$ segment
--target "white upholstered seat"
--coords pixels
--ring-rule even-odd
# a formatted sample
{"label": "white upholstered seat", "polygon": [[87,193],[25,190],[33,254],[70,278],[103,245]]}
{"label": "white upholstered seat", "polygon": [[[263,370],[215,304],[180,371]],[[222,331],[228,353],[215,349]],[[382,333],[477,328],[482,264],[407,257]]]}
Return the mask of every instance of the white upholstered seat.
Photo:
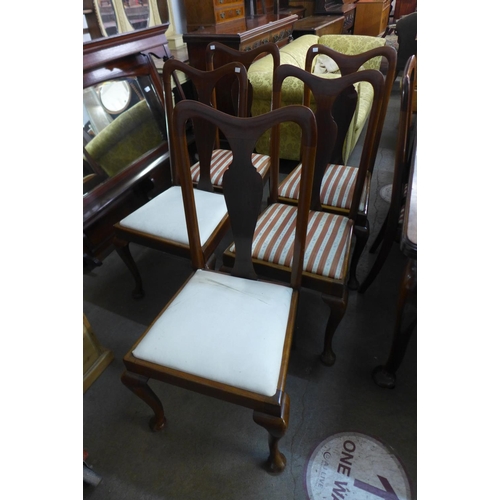
{"label": "white upholstered seat", "polygon": [[[182,194],[180,186],[173,186],[154,198],[121,221],[121,226],[144,233],[188,245],[189,243]],[[221,194],[207,192],[199,190],[194,190],[195,205],[197,213],[201,244],[203,246],[227,213],[225,199]]]}
{"label": "white upholstered seat", "polygon": [[276,392],[282,359],[284,339],[290,311],[292,289],[280,285],[234,277],[206,270],[198,270],[158,318],[132,353],[136,358],[266,396],[273,396]]}

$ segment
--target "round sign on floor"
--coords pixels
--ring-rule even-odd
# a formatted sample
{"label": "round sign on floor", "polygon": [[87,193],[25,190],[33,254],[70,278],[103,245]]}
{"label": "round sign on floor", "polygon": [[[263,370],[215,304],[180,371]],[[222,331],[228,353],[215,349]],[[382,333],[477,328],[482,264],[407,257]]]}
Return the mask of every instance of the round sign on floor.
{"label": "round sign on floor", "polygon": [[408,477],[400,461],[385,445],[371,437],[360,433],[346,432],[332,435],[319,444],[313,452],[307,465],[306,476],[306,486],[309,500],[411,500],[411,492]]}

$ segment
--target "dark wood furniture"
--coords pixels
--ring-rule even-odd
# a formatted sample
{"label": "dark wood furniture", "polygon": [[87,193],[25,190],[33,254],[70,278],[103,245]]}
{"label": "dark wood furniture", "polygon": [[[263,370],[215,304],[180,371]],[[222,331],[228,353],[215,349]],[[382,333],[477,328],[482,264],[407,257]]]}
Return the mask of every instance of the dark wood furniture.
{"label": "dark wood furniture", "polygon": [[132,79],[137,82],[136,90],[141,93],[150,110],[152,120],[157,122],[158,133],[165,135],[156,147],[132,161],[114,175],[108,176],[100,166],[85,150],[85,144],[92,138],[84,127],[84,184],[83,207],[83,244],[84,266],[90,268],[102,264],[103,259],[112,251],[113,224],[145,203],[151,197],[161,192],[170,185],[169,156],[162,110],[163,106],[162,84],[152,62],[153,54],[161,58],[169,56],[165,33],[169,23],[156,27],[88,42],[83,44],[83,88],[88,90],[94,87],[97,94],[101,84],[111,81]]}
{"label": "dark wood furniture", "polygon": [[[347,55],[339,53],[321,44],[316,44],[309,48],[306,58],[305,68],[308,72],[312,71],[312,64],[315,57],[322,54],[331,57],[338,65],[342,75],[350,74],[358,70],[363,63],[375,57],[382,57],[387,66],[387,71],[383,79],[383,94],[380,112],[366,131],[367,136],[363,148],[363,155],[357,167],[351,163],[347,165],[342,164],[342,146],[352,117],[341,108],[333,110],[337,128],[333,134],[331,127],[319,127],[319,140],[329,144],[332,137],[336,137],[335,145],[329,145],[332,149],[328,157],[319,158],[315,172],[316,178],[313,197],[323,211],[344,215],[352,210],[357,187],[360,181],[361,196],[356,205],[355,228],[356,242],[350,267],[349,286],[352,290],[358,287],[357,266],[369,236],[368,206],[369,207],[371,179],[393,83],[396,64],[396,51],[391,47],[385,45],[357,55]],[[295,182],[300,178],[300,164],[283,180],[278,189],[279,200],[288,203],[295,203],[298,195]],[[328,97],[313,92],[319,112],[327,116],[332,115]],[[350,99],[355,108],[358,93],[351,91],[349,95],[343,95],[343,99]],[[310,104],[310,95],[306,91],[304,99],[305,106]],[[371,141],[368,146],[366,141]]]}
{"label": "dark wood furniture", "polygon": [[[302,282],[304,287],[319,292],[330,309],[330,314],[325,330],[323,351],[321,357],[323,364],[330,366],[336,361],[332,346],[333,335],[346,310],[348,298],[349,263],[352,255],[351,241],[366,175],[371,164],[379,117],[384,99],[384,76],[377,70],[355,71],[363,62],[362,56],[341,56],[354,59],[359,64],[353,65],[350,73],[335,79],[326,79],[291,65],[282,65],[276,70],[273,87],[273,110],[280,107],[283,81],[292,76],[304,82],[305,93],[304,106],[310,105],[309,92],[313,93],[316,104],[316,120],[318,128],[318,140],[313,187]],[[361,81],[367,81],[374,88],[374,97],[368,121],[359,171],[354,185],[351,208],[340,214],[327,213],[320,204],[319,186],[323,172],[329,163],[337,141],[343,142],[341,134],[337,134],[339,118],[344,119],[348,126],[349,118],[354,112],[356,101],[350,97],[356,93],[352,85]],[[258,221],[252,251],[254,265],[259,275],[277,279],[287,280],[290,273],[290,259],[293,246],[290,237],[294,224],[293,220],[297,205],[301,203],[303,176],[299,166],[297,183],[300,187],[294,198],[284,196],[280,189],[278,168],[273,163],[271,169],[269,205]],[[231,245],[223,254],[223,268],[231,269],[234,264],[234,249]]]}
{"label": "dark wood furniture", "polygon": [[394,14],[393,16],[395,22],[402,17],[417,11],[417,0],[397,0],[394,9]]}
{"label": "dark wood furniture", "polygon": [[[148,383],[150,378],[242,406],[253,410],[253,420],[269,432],[269,457],[265,466],[270,472],[279,473],[285,469],[286,458],[279,450],[279,442],[287,430],[290,404],[285,388],[300,286],[316,138],[316,125],[312,111],[296,105],[252,118],[233,117],[198,102],[186,100],[177,105],[174,114],[174,147],[180,166],[180,175],[188,227],[193,265],[196,270],[141,337],[124,357],[125,370],[121,379],[124,385],[151,407],[154,413],[149,426],[155,432],[166,427],[163,405]],[[250,163],[257,138],[267,129],[289,120],[298,123],[302,130],[302,144],[305,152],[303,181],[294,249],[294,264],[288,284],[257,281],[250,256],[252,236],[263,198],[263,182]],[[228,141],[235,160],[225,174],[224,193],[237,246],[236,262],[231,275],[205,269],[202,249],[196,237],[197,227],[189,154],[184,133],[186,121],[190,119],[207,121],[221,129]]]}
{"label": "dark wood furniture", "polygon": [[287,0],[247,0],[247,4],[248,6],[246,12],[247,16],[260,15],[264,15],[272,13],[278,13],[282,16],[286,16],[294,14],[298,16],[299,19],[306,16],[306,10],[304,6],[299,4],[297,5],[292,5],[292,3]]}
{"label": "dark wood furniture", "polygon": [[187,45],[190,64],[199,69],[205,69],[205,53],[207,45],[211,42],[218,41],[231,48],[242,51],[250,50],[269,42],[274,42],[280,47],[289,43],[293,30],[293,24],[298,19],[297,15],[283,16],[272,14],[268,14],[229,23],[211,28],[200,29],[183,35],[183,39]]}
{"label": "dark wood furniture", "polygon": [[392,343],[389,355],[384,365],[376,367],[372,372],[372,376],[376,384],[385,388],[394,388],[396,384],[396,373],[402,362],[408,346],[411,336],[417,325],[417,320],[415,316],[403,330],[402,325],[407,302],[411,294],[415,294],[417,285],[417,233],[416,229],[417,209],[417,150],[416,145],[410,171],[410,182],[408,188],[408,196],[405,211],[401,244],[401,250],[407,258],[407,262],[402,277],[399,292],[396,318],[394,326]]}
{"label": "dark wood furniture", "polygon": [[391,0],[357,0],[356,7],[356,14],[354,26],[354,35],[382,36],[386,32],[391,8]]}
{"label": "dark wood furniture", "polygon": [[287,3],[289,7],[301,7],[305,8],[304,17],[308,17],[314,15],[314,8],[315,0],[289,0]]}
{"label": "dark wood furniture", "polygon": [[401,232],[401,226],[400,222],[402,210],[405,203],[405,192],[408,180],[413,141],[414,130],[412,105],[416,72],[416,57],[412,56],[407,63],[402,81],[400,111],[394,170],[389,210],[381,229],[373,243],[370,249],[370,253],[375,253],[380,246],[380,250],[372,267],[358,289],[359,293],[364,293],[372,283],[380,271],[388,256],[394,242],[399,239]]}
{"label": "dark wood furniture", "polygon": [[[208,57],[207,65],[208,71],[201,71],[179,61],[169,61],[166,65],[169,74],[182,73],[189,79],[196,95],[197,100],[220,110],[221,93],[224,97],[231,97],[228,101],[230,114],[242,117],[248,116],[249,110],[248,88],[249,84],[246,72],[242,71],[242,67],[247,68],[251,63],[252,58],[236,57],[230,62],[214,67],[212,58]],[[220,133],[206,123],[201,122],[194,124],[195,143],[200,147],[195,151],[198,158],[191,166],[192,177],[193,183],[203,189],[221,191],[223,178],[225,172],[232,159],[231,151],[221,147]],[[279,53],[277,46],[270,43],[268,48],[263,46],[255,51],[242,53],[228,48],[215,42],[207,47],[208,53],[213,56],[216,51],[229,55],[250,55],[254,57],[261,53],[265,53],[272,49]],[[255,153],[251,157],[257,172],[265,179],[269,176],[270,156]],[[166,109],[169,122],[169,131],[171,135],[173,124],[169,121],[173,115],[173,101],[168,101]],[[239,59],[246,60],[245,64]],[[197,135],[201,136],[196,140]]]}
{"label": "dark wood furniture", "polygon": [[297,6],[298,7],[288,6],[290,7],[281,8],[279,12],[280,15],[283,16],[296,15],[299,20],[304,18],[306,10],[305,7]]}
{"label": "dark wood furniture", "polygon": [[314,14],[319,15],[344,15],[344,23],[342,33],[345,34],[353,34],[356,12],[356,0],[315,0]]}
{"label": "dark wood furniture", "polygon": [[[280,63],[280,54],[278,46],[272,42],[261,45],[256,48],[245,51],[240,51],[229,47],[219,42],[208,43],[206,50],[206,66],[209,71],[231,61],[237,61],[242,63],[248,71],[251,64],[257,59],[266,55],[271,55],[274,69],[278,67]],[[253,97],[253,88],[250,81],[248,83],[248,100],[247,111],[250,116]],[[229,96],[226,90],[226,92],[219,92],[219,98],[225,97],[225,101],[222,109],[230,108],[229,102],[229,97],[234,101],[233,96]],[[227,82],[226,88],[229,88],[230,82]]]}
{"label": "dark wood furniture", "polygon": [[313,34],[319,36],[331,34],[342,34],[344,23],[344,16],[315,15],[313,16],[306,17],[295,22],[293,28],[293,35],[295,39],[305,34]]}
{"label": "dark wood furniture", "polygon": [[206,28],[219,26],[232,21],[245,18],[245,4],[244,0],[183,0],[185,11],[187,27],[188,32],[193,31],[199,28]]}
{"label": "dark wood furniture", "polygon": [[395,163],[390,206],[386,219],[370,250],[372,253],[381,245],[377,258],[365,279],[359,287],[359,292],[364,293],[375,279],[386,260],[394,242],[399,240],[401,250],[407,258],[407,263],[401,279],[391,350],[386,363],[373,369],[372,376],[377,385],[387,388],[395,388],[396,372],[400,365],[416,323],[416,318],[403,330],[402,322],[406,304],[410,294],[416,290],[417,250],[417,169],[416,120],[413,113],[412,106],[416,73],[416,57],[412,56],[406,65],[402,81],[401,102]]}
{"label": "dark wood furniture", "polygon": [[[199,156],[198,171],[195,193],[197,207],[200,216],[196,220],[196,229],[194,235],[187,233],[191,228],[187,227],[179,180],[179,162],[176,150],[172,147],[172,163],[174,185],[115,225],[115,237],[114,242],[118,253],[132,274],[135,282],[133,297],[140,298],[144,296],[142,280],[136,264],[132,257],[129,246],[131,242],[171,254],[189,258],[191,254],[192,239],[196,239],[196,244],[200,249],[203,267],[213,267],[215,260],[213,253],[229,228],[229,220],[224,200],[221,194],[214,193],[214,186],[212,182],[212,170],[213,164],[212,153],[216,140],[217,130],[205,122],[193,122],[195,149]],[[240,63],[234,61],[212,71],[202,71],[175,59],[168,59],[164,64],[162,76],[166,99],[165,104],[169,137],[171,144],[176,132],[172,119],[174,110],[173,101],[173,77],[177,71],[184,71],[196,92],[195,98],[209,105],[216,105],[215,87],[220,80],[228,76],[237,78],[239,85],[239,100],[242,116],[246,115],[248,79],[245,67]]]}
{"label": "dark wood furniture", "polygon": [[400,19],[396,22],[395,31],[398,37],[398,59],[397,63],[396,76],[402,71],[404,70],[408,60],[413,55],[417,55],[417,13],[415,12]]}

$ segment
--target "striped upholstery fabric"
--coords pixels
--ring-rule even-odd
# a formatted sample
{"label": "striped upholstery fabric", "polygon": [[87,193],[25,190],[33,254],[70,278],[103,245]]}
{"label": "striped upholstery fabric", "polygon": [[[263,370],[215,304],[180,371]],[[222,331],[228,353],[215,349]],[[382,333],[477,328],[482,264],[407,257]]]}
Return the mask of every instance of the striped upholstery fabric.
{"label": "striped upholstery fabric", "polygon": [[[353,223],[347,217],[321,212],[311,212],[309,217],[304,264],[304,271],[335,279],[343,279],[344,264],[348,248],[350,229]],[[292,263],[297,207],[283,204],[272,204],[259,218],[255,232],[252,247],[252,255],[254,259],[290,267]],[[230,248],[230,252],[235,252],[234,242]]]}
{"label": "striped upholstery fabric", "polygon": [[[320,196],[320,200],[323,205],[349,210],[351,205],[358,170],[357,167],[351,167],[342,165],[330,164],[326,168],[322,182]],[[278,194],[281,198],[298,199],[300,186],[301,164],[299,164],[290,174],[279,187]],[[359,211],[363,212],[365,206],[370,173],[368,173],[365,182],[362,193],[359,207]]]}
{"label": "striped upholstery fabric", "polygon": [[[211,165],[211,181],[213,185],[221,187],[223,175],[226,170],[232,161],[232,150],[215,149],[212,154]],[[256,168],[263,178],[267,173],[270,166],[270,157],[266,155],[253,153],[252,158],[252,163]],[[200,177],[200,166],[198,161],[195,164],[191,166],[191,173],[193,182],[198,182]]]}

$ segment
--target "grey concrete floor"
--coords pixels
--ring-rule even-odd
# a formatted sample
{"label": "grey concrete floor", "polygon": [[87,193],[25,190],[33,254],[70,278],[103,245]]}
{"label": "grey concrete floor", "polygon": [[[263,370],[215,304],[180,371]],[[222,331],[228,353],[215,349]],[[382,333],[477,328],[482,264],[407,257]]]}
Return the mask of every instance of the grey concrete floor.
{"label": "grey concrete floor", "polygon": [[[308,459],[316,446],[331,435],[348,431],[363,433],[381,441],[400,459],[409,477],[413,498],[416,498],[417,472],[417,336],[415,331],[397,376],[397,387],[392,390],[379,388],[371,379],[371,370],[386,360],[391,343],[398,289],[405,258],[395,243],[392,252],[383,270],[365,294],[350,292],[347,311],[334,337],[333,346],[338,359],[333,367],[324,367],[319,360],[328,310],[317,293],[304,290],[301,296],[296,332],[296,346],[292,353],[286,388],[291,400],[290,425],[279,446],[287,458],[287,467],[281,475],[273,476],[261,469],[268,452],[266,432],[253,422],[250,410],[153,381],[151,385],[164,404],[168,423],[166,429],[158,433],[150,432],[148,425],[152,410],[121,384],[122,358],[187,277],[191,269],[188,261],[138,246],[130,246],[142,275],[146,293],[142,301],[131,298],[133,280],[115,252],[106,258],[102,266],[83,275],[83,310],[101,344],[113,352],[114,360],[83,396],[83,446],[90,453],[87,461],[103,479],[96,487],[84,483],[83,498],[96,500],[189,499],[306,500],[305,475]],[[399,105],[399,83],[398,79],[394,86],[374,173],[370,213],[372,231],[368,246],[373,240],[389,206],[379,195],[380,188],[391,182]],[[365,249],[359,268],[359,279],[365,276],[375,257]],[[412,298],[407,309],[408,318],[416,313],[416,298]]]}

